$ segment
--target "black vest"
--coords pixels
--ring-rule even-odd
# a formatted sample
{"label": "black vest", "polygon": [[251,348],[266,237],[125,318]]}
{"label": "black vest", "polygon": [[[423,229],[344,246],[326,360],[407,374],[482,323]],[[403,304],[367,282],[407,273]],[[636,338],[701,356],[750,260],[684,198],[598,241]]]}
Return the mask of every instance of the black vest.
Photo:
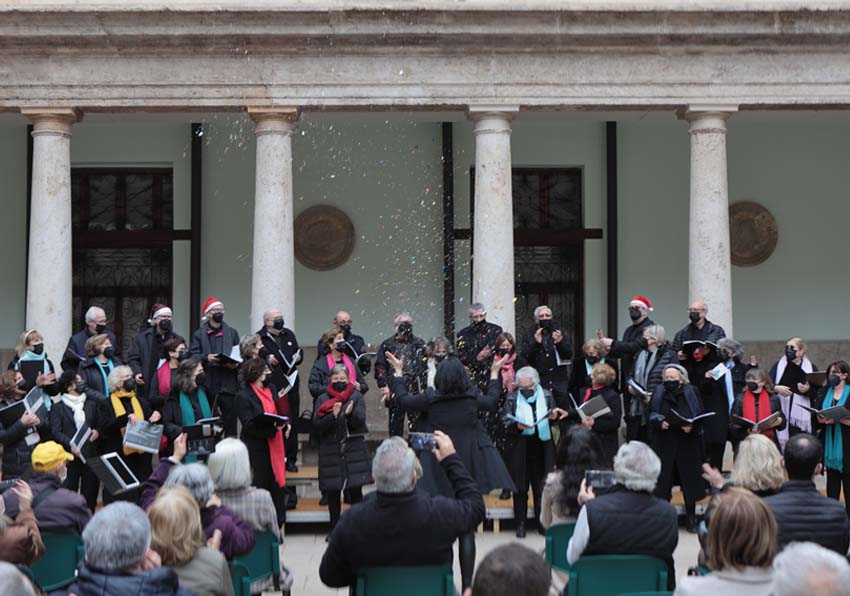
{"label": "black vest", "polygon": [[588,544],[583,554],[588,555],[616,554],[649,555],[665,561],[668,566],[668,590],[675,586],[673,554],[678,542],[677,514],[675,507],[649,493],[632,491],[617,483],[606,493],[585,503],[590,533]]}

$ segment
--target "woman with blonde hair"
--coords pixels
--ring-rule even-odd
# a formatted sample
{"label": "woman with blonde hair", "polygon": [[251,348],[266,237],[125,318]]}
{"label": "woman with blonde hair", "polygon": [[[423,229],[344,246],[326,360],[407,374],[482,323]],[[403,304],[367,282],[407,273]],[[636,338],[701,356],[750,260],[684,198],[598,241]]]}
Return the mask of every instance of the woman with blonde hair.
{"label": "woman with blonde hair", "polygon": [[[611,411],[594,419],[590,417],[580,422],[584,426],[591,429],[599,438],[602,444],[603,450],[602,462],[604,467],[611,468],[619,445],[619,430],[622,419],[621,397],[615,388],[616,372],[609,364],[599,363],[593,366],[589,374],[590,385],[584,389],[583,393],[575,397],[576,403],[580,405],[587,402],[597,396],[601,396]],[[571,412],[571,416],[579,417],[577,412]]]}
{"label": "woman with blonde hair", "polygon": [[171,567],[178,575],[180,586],[191,590],[198,596],[233,596],[234,592],[228,564],[225,558],[217,549],[220,533],[206,541],[201,521],[200,510],[196,500],[188,489],[181,485],[161,489],[147,512],[151,527],[151,547],[161,558],[163,566]]}
{"label": "woman with blonde hair", "polygon": [[709,483],[713,492],[718,492],[727,486],[735,486],[749,490],[758,496],[765,497],[775,494],[786,479],[786,475],[781,455],[774,441],[762,434],[751,434],[740,443],[731,476],[728,481],[719,471],[708,464],[703,464],[703,476]]}
{"label": "woman with blonde hair", "polygon": [[[23,390],[28,391],[35,386],[42,388],[47,395],[58,395],[58,390],[55,386],[57,378],[54,365],[48,358],[45,348],[43,337],[36,329],[23,331],[17,340],[15,349],[16,355],[8,366],[9,370],[19,371],[28,376],[24,369],[28,368],[22,362],[33,362],[37,363],[38,372],[36,378],[28,377]],[[51,404],[49,399],[45,401],[48,410]]]}
{"label": "woman with blonde hair", "polygon": [[682,578],[675,593],[681,596],[712,596],[723,593],[753,596],[769,596],[772,592],[772,564],[777,551],[777,525],[773,514],[763,500],[746,489],[731,487],[713,497],[711,523],[704,541],[710,575]]}

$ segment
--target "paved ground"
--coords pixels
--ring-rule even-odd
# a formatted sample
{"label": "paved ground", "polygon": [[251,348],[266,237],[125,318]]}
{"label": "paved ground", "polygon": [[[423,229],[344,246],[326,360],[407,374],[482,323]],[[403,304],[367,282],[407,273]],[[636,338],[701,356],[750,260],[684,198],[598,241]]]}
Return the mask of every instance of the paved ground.
{"label": "paved ground", "polygon": [[[283,552],[284,562],[295,573],[295,583],[292,592],[294,596],[327,596],[332,595],[347,596],[347,589],[336,590],[325,587],[321,582],[318,575],[318,567],[325,548],[325,534],[313,534],[297,533],[286,535]],[[675,554],[677,576],[683,575],[688,567],[694,565],[699,548],[696,536],[681,530],[679,544]],[[512,531],[505,530],[499,533],[486,532],[482,534],[477,534],[477,559],[479,560],[495,547],[516,540]],[[520,542],[531,548],[542,553],[544,545],[543,537],[534,532],[529,532],[528,537]],[[456,553],[455,554],[455,579],[460,577]]]}

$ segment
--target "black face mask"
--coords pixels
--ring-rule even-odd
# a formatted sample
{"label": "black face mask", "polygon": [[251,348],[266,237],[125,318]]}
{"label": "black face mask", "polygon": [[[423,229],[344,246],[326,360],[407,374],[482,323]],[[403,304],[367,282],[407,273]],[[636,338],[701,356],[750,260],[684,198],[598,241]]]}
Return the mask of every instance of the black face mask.
{"label": "black face mask", "polygon": [[725,361],[729,359],[729,354],[728,350],[722,349],[720,349],[718,353],[719,357],[721,361]]}
{"label": "black face mask", "polygon": [[785,355],[788,360],[794,360],[797,356],[797,351],[795,347],[793,346],[786,346],[785,349]]}
{"label": "black face mask", "polygon": [[690,322],[695,324],[696,323],[700,320],[700,313],[698,312],[689,312],[688,319],[689,317]]}
{"label": "black face mask", "polygon": [[520,393],[524,396],[522,397],[528,398],[532,397],[534,395],[535,391],[534,389],[520,389]]}
{"label": "black face mask", "polygon": [[746,383],[747,387],[750,391],[754,393],[758,390],[759,386],[757,382],[751,381],[747,381]]}
{"label": "black face mask", "polygon": [[503,357],[511,352],[511,349],[507,348],[500,348],[496,350],[496,354],[500,357]]}
{"label": "black face mask", "polygon": [[182,361],[187,359],[191,357],[191,353],[188,350],[184,349],[182,350],[178,350],[177,353],[177,357],[178,361]]}
{"label": "black face mask", "polygon": [[106,326],[105,324],[96,324],[95,330],[96,334],[101,334],[105,332]]}
{"label": "black face mask", "polygon": [[343,340],[342,342],[337,342],[334,344],[334,348],[339,352],[343,352],[345,348],[346,344]]}
{"label": "black face mask", "polygon": [[643,315],[638,307],[630,307],[629,310],[629,314],[631,321],[636,321]]}
{"label": "black face mask", "polygon": [[350,337],[351,333],[351,327],[350,323],[345,325],[340,325],[339,327],[347,340]]}
{"label": "black face mask", "polygon": [[44,351],[44,344],[42,343],[36,345],[32,347],[31,351],[35,354],[37,355],[41,355]]}
{"label": "black face mask", "polygon": [[408,337],[412,335],[413,331],[413,327],[412,323],[408,322],[404,322],[399,324],[398,329],[398,333],[399,337]]}
{"label": "black face mask", "polygon": [[87,384],[85,380],[80,380],[75,382],[75,391],[80,394],[84,393],[87,388]]}
{"label": "black face mask", "polygon": [[545,333],[550,331],[552,326],[552,320],[550,319],[544,319],[546,320],[542,320],[538,321],[538,328],[543,329]]}
{"label": "black face mask", "polygon": [[264,360],[268,359],[269,353],[268,349],[264,346],[263,346],[259,349],[258,353],[258,357]]}
{"label": "black face mask", "polygon": [[472,327],[477,329],[482,327],[486,324],[486,319],[482,319],[477,321],[472,321],[471,324]]}
{"label": "black face mask", "polygon": [[24,379],[22,379],[16,383],[16,387],[20,390],[22,391],[26,389],[27,387],[27,381]]}
{"label": "black face mask", "polygon": [[195,384],[199,387],[204,387],[206,384],[206,374],[202,372],[198,374],[195,378]]}
{"label": "black face mask", "polygon": [[332,383],[332,387],[335,391],[340,392],[344,391],[348,385],[348,382],[344,382],[338,381]]}
{"label": "black face mask", "polygon": [[126,379],[123,383],[123,389],[128,392],[130,392],[134,391],[136,387],[136,383],[135,379],[131,377],[131,378]]}
{"label": "black face mask", "polygon": [[600,361],[600,358],[595,356],[591,357],[592,356],[587,356],[586,358],[586,362],[591,365],[594,365]]}
{"label": "black face mask", "polygon": [[831,387],[835,387],[839,385],[841,382],[841,378],[839,375],[833,374],[829,374],[828,377],[828,382]]}
{"label": "black face mask", "polygon": [[678,393],[681,389],[681,382],[672,380],[668,380],[663,382],[666,391],[673,393]]}
{"label": "black face mask", "polygon": [[162,333],[167,333],[171,331],[172,327],[172,321],[169,319],[163,319],[159,321],[158,326]]}
{"label": "black face mask", "polygon": [[224,317],[224,313],[222,312],[215,312],[210,317],[212,321],[218,324],[222,322]]}
{"label": "black face mask", "polygon": [[437,363],[439,363],[443,361],[447,356],[447,354],[440,353],[438,354],[434,354],[434,358]]}
{"label": "black face mask", "polygon": [[273,321],[273,327],[274,329],[279,331],[283,329],[284,327],[284,319],[282,318],[278,318]]}

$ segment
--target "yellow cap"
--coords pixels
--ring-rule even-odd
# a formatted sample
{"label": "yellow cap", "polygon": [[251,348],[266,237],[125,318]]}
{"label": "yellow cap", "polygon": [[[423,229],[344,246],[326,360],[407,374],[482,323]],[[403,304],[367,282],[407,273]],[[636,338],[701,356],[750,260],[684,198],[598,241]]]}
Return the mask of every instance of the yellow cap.
{"label": "yellow cap", "polygon": [[57,468],[64,462],[73,460],[74,456],[64,450],[62,446],[54,441],[47,441],[36,446],[32,453],[31,458],[33,469],[38,472],[47,472]]}

